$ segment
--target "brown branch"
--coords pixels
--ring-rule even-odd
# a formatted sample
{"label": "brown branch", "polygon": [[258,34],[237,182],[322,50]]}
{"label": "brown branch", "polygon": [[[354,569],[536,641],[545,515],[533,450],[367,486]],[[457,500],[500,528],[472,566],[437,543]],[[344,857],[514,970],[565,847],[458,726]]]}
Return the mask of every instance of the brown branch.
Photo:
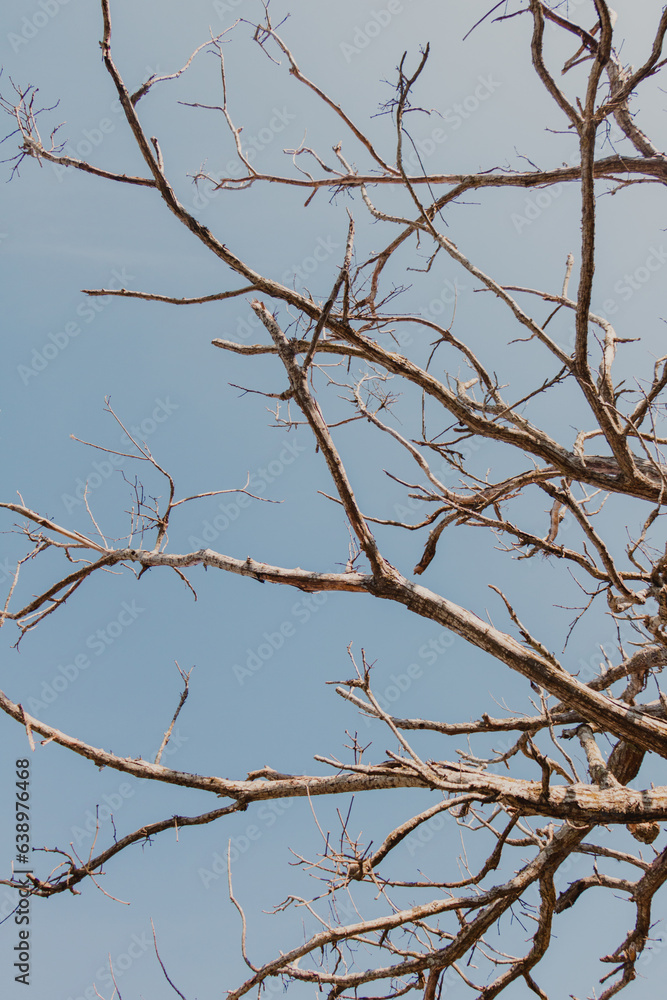
{"label": "brown branch", "polygon": [[114,296],[143,299],[149,301],[154,301],[182,305],[200,304],[215,301],[220,301],[246,294],[254,291],[256,286],[250,285],[239,289],[226,292],[191,298],[180,298],[124,289],[82,289],[83,294],[91,296]]}
{"label": "brown branch", "polygon": [[379,551],[376,542],[359,509],[346,473],[318,404],[314,400],[308,386],[307,371],[295,363],[294,353],[288,340],[274,318],[260,301],[254,301],[252,305],[255,312],[269,332],[275,344],[289,379],[291,391],[295,400],[304,414],[319,444],[349,520],[363,550],[369,560],[374,574],[385,575],[386,565]]}

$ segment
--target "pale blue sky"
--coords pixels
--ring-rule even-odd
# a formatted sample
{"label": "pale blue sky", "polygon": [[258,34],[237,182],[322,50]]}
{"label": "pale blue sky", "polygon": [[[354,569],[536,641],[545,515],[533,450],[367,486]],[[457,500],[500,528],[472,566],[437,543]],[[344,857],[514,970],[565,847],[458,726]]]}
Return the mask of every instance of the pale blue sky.
{"label": "pale blue sky", "polygon": [[[20,490],[27,504],[71,527],[88,528],[76,488],[89,481],[94,513],[109,534],[124,534],[128,486],[100,455],[71,440],[71,435],[119,449],[122,432],[104,412],[105,395],[174,476],[180,495],[242,486],[250,472],[262,495],[284,503],[238,506],[233,494],[181,508],[171,527],[171,551],[189,551],[198,539],[231,555],[317,569],[334,568],[348,557],[344,519],[316,490],[329,490],[322,461],[307,436],[273,428],[262,396],[243,396],[229,382],[280,392],[283,380],[272,361],[249,362],[211,347],[213,337],[244,338],[254,317],[247,299],[186,308],[135,301],[88,301],[80,289],[118,285],[182,297],[215,293],[241,284],[176,222],[153,193],[28,160],[10,185],[2,174],[3,351],[0,441],[4,500]],[[131,574],[98,576],[13,652],[14,631],[3,629],[3,691],[53,726],[126,756],[154,756],[179,698],[175,661],[195,670],[169,762],[174,768],[238,777],[266,763],[282,771],[309,771],[313,754],[339,754],[348,728],[373,738],[378,760],[392,741],[378,726],[367,727],[324,683],[349,676],[348,642],[377,660],[376,690],[390,702],[405,676],[396,714],[456,719],[478,714],[500,700],[519,710],[528,706],[525,684],[458,640],[445,648],[439,628],[391,605],[339,594],[311,603],[297,592],[196,571],[197,604],[176,577],[152,571],[137,584]],[[148,938],[152,917],[171,977],[190,1000],[218,997],[243,979],[238,919],[219,868],[229,837],[236,837],[235,888],[248,913],[250,955],[265,958],[300,935],[300,915],[266,916],[289,892],[312,893],[314,885],[290,864],[289,846],[308,855],[320,850],[309,804],[300,799],[173,835],[167,833],[112,860],[103,885],[125,907],[85,884],[80,895],[33,901],[33,998],[86,998],[94,980],[106,1000],[113,992],[99,972],[112,954],[123,998],[168,996]],[[479,0],[403,0],[369,43],[365,28],[387,2],[273,0],[273,19],[292,13],[282,31],[304,71],[346,108],[390,158],[396,142],[388,115],[372,117],[389,97],[400,55],[431,41],[432,57],[417,98],[441,115],[412,115],[408,124],[428,170],[459,171],[525,165],[524,154],[544,168],[569,160],[577,146],[564,123],[529,72],[527,18],[479,27],[464,44],[461,38],[488,7]],[[34,83],[44,105],[60,104],[42,119],[78,155],[111,170],[141,173],[141,165],[100,58],[101,14],[94,1],[9,1],[0,14],[1,85]],[[250,265],[277,278],[302,270],[314,297],[326,297],[343,259],[348,206],[357,220],[358,259],[383,246],[394,233],[370,221],[359,197],[330,203],[322,191],[305,210],[303,191],[258,189],[199,200],[197,216]],[[33,846],[88,848],[95,805],[113,809],[119,835],[178,811],[194,815],[217,806],[205,794],[143,783],[97,768],[51,744],[32,755]],[[579,248],[575,186],[546,203],[518,190],[472,195],[448,214],[448,235],[500,280],[559,291],[566,254]],[[664,215],[656,215],[651,190],[639,189],[600,202],[600,263],[593,299],[630,337],[642,332],[643,344],[626,349],[646,374],[664,349],[663,271],[643,281],[646,259],[665,261]],[[225,50],[231,112],[266,169],[291,169],[281,150],[306,142],[326,154],[341,139],[347,157],[364,168],[364,153],[335,118],[252,45],[248,26],[238,26]],[[560,653],[568,613],[552,609],[565,573],[542,563],[511,562],[480,534],[459,529],[450,536],[423,582],[506,627],[506,618],[486,583],[500,583],[520,600],[522,615]],[[150,72],[174,72],[207,36],[261,10],[255,0],[186,3],[118,0],[112,3],[114,59],[133,90]],[[220,102],[218,63],[203,52],[180,81],[162,84],[138,105],[148,132],[159,136],[171,181],[186,205],[196,197],[188,173],[226,169],[234,150],[220,117],[176,102]],[[508,317],[448,261],[426,276],[391,270],[392,279],[414,283],[400,305],[449,321],[457,288],[457,329],[520,386],[545,364],[539,351],[506,346],[514,334]],[[573,918],[559,917],[557,942],[540,975],[557,996],[566,988],[584,993],[600,974],[596,956],[615,947],[626,927],[626,904],[611,905],[605,922],[590,920],[595,901],[583,900]],[[390,518],[404,494],[381,470],[410,474],[402,454],[353,425],[338,437],[363,509]],[[661,5],[617,2],[624,59],[638,61]],[[410,872],[461,850],[454,824],[405,847],[401,857]],[[604,614],[591,613],[570,642],[568,666],[596,664],[599,643],[613,640]],[[0,724],[0,791],[10,801],[14,759],[29,754],[24,734],[9,719]],[[396,817],[394,796],[356,803],[356,823],[378,842]],[[392,561],[407,571],[421,556],[421,536],[378,531]],[[651,82],[641,102],[644,122],[658,146],[664,145],[664,94]],[[573,402],[542,417],[570,445],[581,408]],[[586,929],[594,958],[562,974],[570,945]],[[0,540],[0,590],[24,544],[5,533]],[[14,929],[8,921],[0,933],[0,976],[9,982]],[[250,677],[260,647],[282,627],[286,640]],[[337,803],[319,801],[316,810],[323,828],[334,828]],[[0,836],[3,871],[9,866],[12,829],[2,817]],[[47,562],[30,567],[29,593],[51,578]],[[400,800],[400,820],[432,799],[424,793]],[[418,745],[428,755],[443,755],[440,742],[428,737]],[[656,995],[648,979],[631,988],[635,999]],[[649,970],[653,978],[667,967],[658,949]],[[474,459],[482,473],[491,459],[484,444]],[[109,820],[101,824],[98,849],[113,837]],[[146,476],[147,492],[163,491],[163,483]],[[27,995],[10,981],[7,1000]],[[377,204],[391,210],[392,196],[383,190]],[[324,396],[333,413],[341,408],[331,391]],[[417,338],[404,349],[424,354]],[[144,472],[124,463],[127,478]],[[528,996],[518,984],[508,998]]]}

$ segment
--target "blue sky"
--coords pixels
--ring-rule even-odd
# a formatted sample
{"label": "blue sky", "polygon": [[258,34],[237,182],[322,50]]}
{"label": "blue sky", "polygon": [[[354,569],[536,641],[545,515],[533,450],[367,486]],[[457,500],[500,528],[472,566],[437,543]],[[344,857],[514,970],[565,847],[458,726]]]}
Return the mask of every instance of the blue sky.
{"label": "blue sky", "polygon": [[[119,470],[70,435],[120,450],[124,434],[105,410],[104,397],[174,476],[180,495],[240,487],[253,475],[256,492],[281,504],[240,503],[235,493],[181,507],[170,532],[172,552],[202,547],[288,566],[336,568],[347,559],[347,529],[339,510],[316,492],[329,489],[324,464],[306,434],[276,428],[263,396],[241,393],[233,384],[280,392],[284,380],[272,361],[253,362],[214,349],[212,338],[260,340],[248,297],[186,308],[131,300],[86,298],[81,289],[125,286],[178,297],[212,294],[240,284],[165,210],[155,193],[29,160],[8,184],[9,164],[2,175],[3,351],[0,439],[4,500],[16,497],[68,527],[90,530],[80,491],[87,480],[96,519],[109,535],[124,535],[130,482],[140,475],[148,493],[163,493],[165,483],[128,460]],[[439,628],[391,605],[335,593],[318,599],[213,572],[192,574],[198,602],[176,577],[153,571],[137,582],[129,573],[98,575],[14,651],[15,631],[3,629],[3,691],[47,723],[125,756],[154,756],[181,693],[175,662],[194,673],[168,761],[173,768],[238,778],[265,764],[293,773],[314,769],[313,754],[336,755],[356,727],[381,756],[392,741],[377,725],[366,725],[324,682],[349,676],[348,643],[376,660],[376,690],[403,715],[467,719],[499,701],[521,710],[528,705],[524,682],[457,639],[445,647]],[[171,977],[189,999],[219,996],[242,980],[238,915],[229,902],[220,860],[234,837],[234,885],[249,918],[251,955],[267,957],[302,933],[299,914],[267,915],[287,894],[314,891],[288,851],[314,854],[321,846],[308,802],[280,803],[131,849],[112,861],[102,885],[116,903],[89,884],[80,893],[32,903],[33,996],[61,1000],[113,993],[103,970],[112,955],[123,997],[167,995],[152,948],[151,918]],[[411,132],[426,168],[460,172],[535,161],[543,168],[569,160],[577,144],[530,74],[527,19],[483,26],[461,41],[488,6],[481,2],[273,0],[273,20],[292,14],[281,30],[303,69],[365,128],[389,158],[395,146],[391,120],[377,111],[391,96],[397,62],[430,40],[433,53],[417,98],[441,114],[410,116]],[[162,83],[138,105],[148,133],[158,135],[176,193],[232,250],[266,275],[305,283],[315,297],[326,298],[343,259],[348,206],[356,217],[358,259],[385,245],[388,230],[370,220],[359,198],[331,200],[322,191],[306,209],[302,191],[271,188],[197,194],[190,177],[201,168],[224,171],[235,153],[219,115],[176,102],[220,102],[219,64],[203,51],[180,81]],[[45,136],[57,125],[69,151],[111,171],[141,172],[141,164],[100,58],[101,14],[96,3],[77,0],[3,4],[0,34],[5,97],[12,81],[40,88]],[[194,814],[217,806],[203,793],[143,783],[93,766],[52,744],[30,754],[24,733],[9,719],[0,725],[2,795],[11,801],[14,760],[31,756],[33,846],[88,851],[96,808],[100,810],[99,848],[112,838],[111,809],[120,834],[178,811]],[[578,250],[578,195],[574,186],[540,202],[535,192],[505,191],[471,197],[448,214],[449,234],[472,259],[505,281],[558,291],[567,252]],[[626,353],[645,375],[665,348],[661,308],[667,241],[648,188],[600,200],[600,261],[593,302],[631,336],[644,337]],[[348,159],[365,169],[365,154],[336,118],[253,46],[249,27],[240,24],[225,47],[230,108],[263,169],[292,169],[282,150],[303,142],[327,153],[341,139]],[[424,583],[506,627],[503,610],[486,583],[499,583],[520,602],[522,614],[559,653],[570,617],[552,606],[568,585],[564,571],[531,561],[512,562],[476,532],[455,529]],[[150,74],[174,72],[207,37],[261,11],[255,0],[184,3],[118,0],[112,4],[114,58],[132,90]],[[545,360],[536,350],[514,345],[509,319],[448,260],[427,275],[413,274],[401,307],[448,320],[456,303],[458,330],[521,386]],[[405,495],[381,470],[409,473],[403,456],[353,423],[337,436],[363,510],[391,517]],[[564,927],[546,966],[557,996],[564,956],[585,927],[594,957],[615,947],[627,914],[619,901],[604,926],[592,926],[588,900]],[[416,795],[356,802],[356,824],[377,840],[431,798]],[[660,6],[617,2],[624,60],[639,61]],[[590,614],[567,647],[570,669],[598,662],[600,642],[614,642],[604,614]],[[454,824],[405,849],[401,861],[420,867],[461,849]],[[660,148],[664,143],[664,94],[652,82],[644,87],[641,121]],[[420,537],[377,531],[391,559],[406,572],[421,556]],[[581,410],[568,402],[543,417],[570,444]],[[13,561],[25,551],[20,535],[0,537],[0,582],[6,590]],[[567,987],[584,991],[597,973],[597,957],[568,971]],[[49,559],[27,566],[26,593],[37,592],[54,571]],[[15,927],[7,920],[0,936],[2,979],[9,982]],[[9,869],[13,829],[3,816],[0,833],[4,871]],[[322,829],[334,828],[337,802],[317,802]],[[656,995],[646,980],[633,986],[634,998]],[[666,966],[658,947],[649,970],[653,978]],[[440,757],[441,744],[427,737],[419,749]],[[482,472],[492,459],[483,446],[473,459]],[[331,389],[324,396],[332,414],[344,410]],[[416,337],[404,347],[420,359],[426,350]],[[389,276],[402,282],[409,251]],[[393,196],[382,191],[377,202],[390,210]],[[26,994],[10,981],[8,999]],[[661,265],[644,280],[647,260]],[[616,503],[608,523],[625,513]]]}

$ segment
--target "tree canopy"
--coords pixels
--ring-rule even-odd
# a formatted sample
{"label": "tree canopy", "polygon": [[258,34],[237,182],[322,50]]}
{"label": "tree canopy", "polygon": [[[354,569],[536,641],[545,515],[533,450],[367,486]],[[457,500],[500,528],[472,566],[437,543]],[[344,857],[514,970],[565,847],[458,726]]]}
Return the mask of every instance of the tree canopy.
{"label": "tree canopy", "polygon": [[[32,241],[14,256],[37,259],[18,294],[25,316],[10,362],[11,471],[18,494],[0,502],[8,532],[2,625],[33,671],[9,671],[0,699],[15,754],[16,856],[2,885],[21,896],[8,926],[19,944],[18,985],[41,960],[31,921],[62,912],[96,922],[95,940],[123,923],[125,944],[71,984],[72,996],[120,996],[157,972],[181,997],[319,991],[330,997],[583,996],[606,1000],[628,985],[654,993],[667,856],[659,826],[667,817],[667,702],[658,677],[667,661],[667,550],[663,536],[666,357],[662,352],[660,198],[667,162],[655,136],[667,9],[612,11],[603,0],[556,5],[537,0],[437,9],[393,0],[374,9],[347,4],[335,29],[306,4],[288,20],[273,4],[215,3],[219,23],[171,69],[150,65],[164,33],[179,52],[184,41],[163,25],[147,43],[141,18],[162,16],[150,3],[135,11],[100,0],[100,44],[104,115],[67,138],[60,105],[14,75],[2,79],[11,190],[59,197],[85,247],[35,233],[39,202],[20,205]],[[30,319],[50,265],[69,256],[67,278],[98,274],[46,335]],[[14,53],[58,25],[56,0],[7,36]],[[72,411],[80,428],[64,480],[53,432]],[[142,924],[105,916],[132,895]],[[83,79],[70,88],[61,64],[57,86],[85,105]],[[226,943],[219,965],[206,958],[222,927]],[[95,43],[82,33],[75,43],[88,56]]]}

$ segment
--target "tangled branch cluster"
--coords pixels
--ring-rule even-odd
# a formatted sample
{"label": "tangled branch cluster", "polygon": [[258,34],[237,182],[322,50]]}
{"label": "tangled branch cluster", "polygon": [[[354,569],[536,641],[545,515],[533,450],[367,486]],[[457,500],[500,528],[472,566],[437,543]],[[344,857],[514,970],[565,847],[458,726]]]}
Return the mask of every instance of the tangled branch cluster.
{"label": "tangled branch cluster", "polygon": [[[177,509],[209,493],[178,499],[174,482],[143,443],[132,439],[141,462],[166,479],[169,497],[161,507],[136,494],[128,536],[120,547],[106,538],[85,501],[94,530],[69,530],[19,502],[0,505],[20,518],[31,549],[19,563],[1,618],[27,633],[66,602],[92,575],[121,566],[140,576],[150,568],[167,567],[191,585],[188,574],[197,565],[310,592],[341,591],[396,603],[448,630],[530,681],[535,714],[452,722],[397,718],[380,706],[365,655],[336,693],[358,711],[385,724],[401,749],[369,764],[355,736],[351,761],[317,757],[323,774],[284,774],[267,767],[242,780],[184,773],[155,762],[114,755],[52,728],[0,693],[0,707],[27,730],[102,765],[139,778],[206,790],[228,803],[199,816],[175,816],[143,827],[84,860],[67,851],[49,876],[31,876],[35,896],[51,896],[98,878],[103,865],[132,844],[171,828],[212,822],[261,800],[428,788],[438,802],[382,835],[379,848],[361,842],[343,817],[339,839],[324,834],[324,852],[310,865],[334,914],[355,893],[357,911],[349,920],[324,918],[313,899],[289,898],[319,922],[320,931],[259,966],[245,953],[249,977],[228,993],[235,1000],[272,979],[318,984],[330,997],[399,996],[415,990],[434,1000],[448,975],[486,1000],[520,979],[542,999],[549,995],[533,976],[551,941],[554,920],[591,889],[623,894],[635,908],[635,921],[615,950],[601,959],[610,966],[599,1000],[607,1000],[637,977],[636,962],[651,939],[653,899],[667,877],[667,849],[646,858],[597,844],[594,833],[605,825],[626,827],[640,845],[653,845],[667,816],[667,787],[632,788],[646,756],[667,757],[667,703],[656,678],[667,662],[667,554],[659,532],[667,478],[660,431],[667,358],[657,358],[650,378],[630,390],[614,376],[617,351],[626,339],[590,308],[595,268],[597,194],[641,183],[667,183],[667,159],[638,126],[628,102],[661,69],[667,10],[661,13],[651,48],[639,68],[625,67],[614,45],[614,18],[605,0],[595,0],[596,24],[590,32],[541,0],[518,2],[511,14],[532,19],[531,55],[535,73],[579,142],[579,164],[529,171],[490,169],[471,174],[409,173],[406,164],[406,113],[428,65],[428,45],[411,73],[407,54],[400,63],[394,99],[386,108],[394,124],[391,155],[382,152],[344,110],[304,74],[268,15],[254,27],[254,42],[335,113],[366,162],[358,171],[339,142],[330,158],[306,146],[289,151],[295,169],[283,175],[262,173],[247,159],[229,104],[222,35],[205,43],[220,61],[222,103],[214,107],[231,133],[244,172],[220,179],[196,176],[228,191],[266,184],[304,188],[308,204],[320,188],[334,196],[359,192],[365,211],[390,235],[383,250],[357,261],[355,221],[349,213],[345,254],[326,302],[259,274],[181,204],[167,176],[158,139],[145,133],[137,107],[156,84],[183,74],[150,78],[132,95],[112,57],[109,0],[103,0],[103,59],[146,168],[144,176],[117,174],[62,154],[55,132],[43,143],[32,88],[3,101],[20,141],[14,171],[27,159],[45,160],[122,184],[152,188],[193,237],[240,278],[241,287],[180,299],[137,290],[88,289],[89,294],[188,304],[250,295],[266,337],[252,346],[216,338],[215,348],[249,357],[273,356],[279,384],[272,395],[278,424],[307,426],[328,469],[333,501],[344,510],[354,542],[344,571],[290,568],[204,549],[180,554],[169,551],[169,525]],[[416,581],[436,559],[446,529],[462,525],[487,529],[514,557],[564,560],[589,583],[588,604],[605,599],[612,621],[633,628],[637,650],[607,662],[596,679],[583,681],[522,623],[509,597],[498,591],[509,619],[507,632]],[[577,185],[582,199],[576,294],[570,294],[576,257],[568,255],[557,291],[504,284],[470,259],[440,223],[467,192],[488,188],[548,189],[560,184]],[[387,269],[412,240],[430,248],[427,271],[446,255],[513,320],[515,333],[542,350],[545,374],[524,391],[503,385],[484,357],[452,329],[422,315],[396,312]],[[414,466],[417,483],[394,477],[430,513],[417,523],[362,510],[325,411],[324,390],[344,385],[353,419],[388,437]],[[457,879],[402,879],[395,874],[392,851],[435,815],[449,812],[463,829],[489,838],[486,860]],[[607,498],[636,500],[643,526],[622,552],[595,520]],[[565,393],[576,393],[586,406],[588,424],[569,441],[561,440],[526,414],[560,406]],[[428,529],[411,576],[400,572],[383,553],[377,537],[385,526],[416,533]],[[51,586],[17,608],[18,583],[30,562],[48,552],[59,553],[69,565]],[[534,922],[525,954],[499,952],[484,936],[493,925],[517,911]],[[467,458],[466,446],[483,439],[498,447],[495,465],[506,470],[511,449],[515,471],[482,477]],[[489,758],[451,749],[449,740],[498,733],[509,735],[507,751]],[[560,86],[544,54],[546,26],[576,46]],[[426,364],[386,345],[400,328],[431,338]],[[612,119],[633,151],[598,158],[595,139]],[[593,859],[592,871],[556,892],[558,870],[576,854]],[[417,409],[411,435],[392,417],[397,379]],[[409,736],[419,730],[441,734],[444,759],[423,759]],[[555,316],[571,312],[576,334],[571,352],[550,335]],[[525,502],[547,497],[549,511],[541,534],[528,526]],[[577,773],[569,741],[576,740],[586,757],[588,774]],[[523,759],[532,777],[513,776],[509,768]],[[577,526],[567,539],[561,538],[564,517]],[[436,464],[454,471],[456,489],[437,469]],[[543,321],[532,313],[545,302],[550,310]],[[447,354],[445,374],[436,374],[436,360]],[[280,305],[291,319],[289,329],[276,316]],[[408,203],[411,212],[398,216],[391,206]],[[607,737],[614,745],[606,760],[601,751]],[[574,78],[584,96],[568,96]],[[379,915],[365,918],[363,900]],[[648,701],[649,680],[658,696]]]}

